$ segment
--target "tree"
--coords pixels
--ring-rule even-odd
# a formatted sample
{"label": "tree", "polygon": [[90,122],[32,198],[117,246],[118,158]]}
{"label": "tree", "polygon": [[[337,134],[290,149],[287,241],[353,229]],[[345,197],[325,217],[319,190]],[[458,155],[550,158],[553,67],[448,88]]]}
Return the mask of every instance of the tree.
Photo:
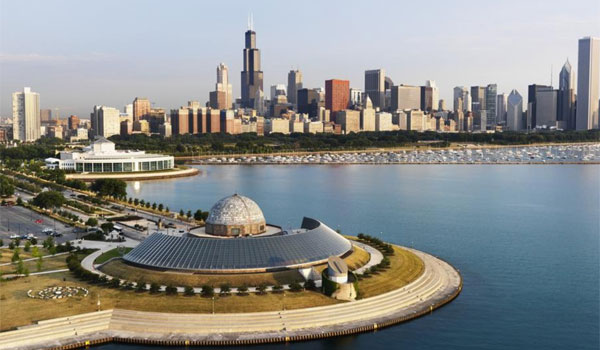
{"label": "tree", "polygon": [[61,207],[66,201],[64,197],[61,192],[55,191],[45,191],[37,195],[33,200],[33,204],[41,208],[49,209],[52,208]]}
{"label": "tree", "polygon": [[191,218],[192,214],[191,210],[188,210],[186,214],[186,215],[188,219]]}
{"label": "tree", "polygon": [[133,202],[132,198],[130,197],[129,196],[128,203],[129,204],[131,205]]}
{"label": "tree", "polygon": [[134,205],[137,206],[141,203],[140,202],[138,198],[135,198],[134,201]]}
{"label": "tree", "polygon": [[93,182],[90,189],[96,193],[101,196],[111,196],[117,198],[121,198],[127,196],[126,187],[127,187],[126,182],[121,180],[115,179],[98,179]]}
{"label": "tree", "polygon": [[31,244],[35,246],[36,244],[37,246],[37,239],[34,237],[30,239]]}
{"label": "tree", "polygon": [[38,272],[40,272],[42,270],[43,258],[42,256],[38,256],[37,260],[36,261],[36,267]]}
{"label": "tree", "polygon": [[111,222],[107,222],[100,225],[100,226],[104,233],[106,234],[110,232],[114,229],[114,224]]}
{"label": "tree", "polygon": [[182,217],[184,216],[184,212],[183,209],[180,209],[179,216]]}
{"label": "tree", "polygon": [[203,220],[203,216],[202,213],[203,213],[199,208],[194,214],[194,219],[198,221],[199,221]]}
{"label": "tree", "polygon": [[17,264],[16,273],[20,275],[20,274],[24,274],[25,267],[23,262],[22,259],[19,258]]}
{"label": "tree", "polygon": [[24,250],[25,252],[29,252],[31,249],[31,243],[32,242],[28,241],[25,243]]}
{"label": "tree", "polygon": [[265,294],[267,287],[267,285],[263,283],[262,283],[256,287],[256,289],[259,295],[261,295]]}
{"label": "tree", "polygon": [[158,210],[162,212],[164,208],[163,204],[162,203],[158,205]]}
{"label": "tree", "polygon": [[142,280],[136,282],[136,291],[138,292],[142,292],[146,290],[146,282],[145,282]]}
{"label": "tree", "polygon": [[15,244],[12,240],[9,244],[8,248],[11,250],[15,249]]}
{"label": "tree", "polygon": [[6,176],[0,176],[0,196],[5,197],[12,196],[14,193],[14,186]]}
{"label": "tree", "polygon": [[0,237],[0,247],[3,247],[4,242],[3,241]]}
{"label": "tree", "polygon": [[220,290],[220,294],[224,295],[228,295],[230,293],[231,289],[229,285],[227,284],[222,284],[219,286]]}
{"label": "tree", "polygon": [[21,197],[17,197],[16,205],[17,204],[19,206],[23,206],[24,203]]}
{"label": "tree", "polygon": [[243,286],[237,287],[238,295],[246,295],[248,291],[248,287],[245,285],[241,285]]}
{"label": "tree", "polygon": [[172,285],[167,285],[165,289],[166,294],[169,295],[176,295],[177,293],[177,287],[176,287]]}
{"label": "tree", "polygon": [[155,203],[152,204],[152,209],[155,210],[157,209],[157,204]]}
{"label": "tree", "polygon": [[55,255],[57,253],[57,249],[56,246],[52,246],[49,248],[49,252],[51,255]]}
{"label": "tree", "polygon": [[301,284],[297,282],[294,282],[290,284],[290,290],[293,292],[298,292],[302,290],[303,288]]}
{"label": "tree", "polygon": [[306,281],[304,287],[309,290],[314,290],[316,289],[316,285],[314,280],[310,279]]}
{"label": "tree", "polygon": [[11,259],[11,262],[16,263],[14,262],[20,261],[19,250],[18,248],[15,248],[13,255]]}
{"label": "tree", "polygon": [[85,224],[88,226],[93,227],[97,226],[98,224],[98,220],[95,218],[90,217],[90,219],[89,217]]}
{"label": "tree", "polygon": [[272,289],[273,292],[278,293],[282,291],[283,289],[283,287],[279,284],[277,284],[273,286]]}
{"label": "tree", "polygon": [[212,297],[214,294],[214,289],[212,286],[208,285],[203,285],[202,288],[201,295],[205,297]]}
{"label": "tree", "polygon": [[152,282],[150,286],[150,293],[158,293],[160,289],[160,287],[157,282]]}
{"label": "tree", "polygon": [[193,296],[195,294],[194,291],[193,287],[189,286],[185,286],[184,289],[184,295],[189,296]]}

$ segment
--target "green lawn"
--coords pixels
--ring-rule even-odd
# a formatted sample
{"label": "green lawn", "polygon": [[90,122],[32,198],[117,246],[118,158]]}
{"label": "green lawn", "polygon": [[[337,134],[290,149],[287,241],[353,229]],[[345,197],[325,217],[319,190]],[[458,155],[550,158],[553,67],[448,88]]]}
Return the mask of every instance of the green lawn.
{"label": "green lawn", "polygon": [[120,257],[126,254],[134,248],[115,248],[113,249],[108,251],[102,254],[95,259],[94,263],[97,264],[101,264],[111,259],[111,258]]}

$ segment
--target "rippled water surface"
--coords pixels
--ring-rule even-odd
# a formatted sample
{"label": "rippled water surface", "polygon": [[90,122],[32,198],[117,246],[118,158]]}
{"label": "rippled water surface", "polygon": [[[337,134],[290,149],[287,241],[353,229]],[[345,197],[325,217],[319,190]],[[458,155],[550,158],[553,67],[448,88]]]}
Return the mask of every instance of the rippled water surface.
{"label": "rippled water surface", "polygon": [[[236,192],[251,197],[261,206],[268,222],[285,226],[299,226],[303,215],[314,217],[347,234],[370,233],[391,242],[415,247],[442,257],[460,270],[464,279],[464,290],[456,300],[428,316],[373,333],[310,342],[290,344],[284,347],[294,350],[307,349],[359,348],[372,350],[417,348],[421,349],[460,348],[483,349],[599,349],[599,306],[600,165],[487,165],[296,166],[201,166],[202,174],[196,177],[154,182],[130,183],[128,189],[130,196],[163,203],[173,210],[208,210],[216,200]],[[142,346],[108,344],[97,348],[135,350],[147,348]],[[253,347],[257,349],[283,348],[283,344]]]}

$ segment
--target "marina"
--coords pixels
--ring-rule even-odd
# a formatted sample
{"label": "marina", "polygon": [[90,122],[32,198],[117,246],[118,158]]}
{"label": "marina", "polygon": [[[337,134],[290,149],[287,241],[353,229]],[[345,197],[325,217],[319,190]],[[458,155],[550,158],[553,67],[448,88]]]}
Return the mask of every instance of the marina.
{"label": "marina", "polygon": [[193,164],[336,164],[598,164],[600,160],[600,143],[593,144],[533,146],[498,148],[465,148],[459,149],[383,151],[379,152],[319,153],[297,155],[247,156],[225,157],[213,157],[196,161]]}

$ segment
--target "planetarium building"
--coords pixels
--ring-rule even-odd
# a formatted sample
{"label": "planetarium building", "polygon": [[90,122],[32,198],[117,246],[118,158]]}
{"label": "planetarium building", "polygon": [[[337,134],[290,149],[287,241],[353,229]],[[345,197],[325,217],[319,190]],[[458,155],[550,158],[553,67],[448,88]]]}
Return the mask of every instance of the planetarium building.
{"label": "planetarium building", "polygon": [[178,236],[161,233],[154,233],[122,258],[127,262],[137,266],[155,269],[210,273],[241,273],[271,271],[296,268],[303,268],[325,263],[332,256],[343,257],[352,252],[352,244],[345,238],[318,220],[305,217],[302,221],[300,228],[286,231],[276,226],[268,225],[259,206],[249,198],[237,194],[219,200],[211,210],[202,231]]}

